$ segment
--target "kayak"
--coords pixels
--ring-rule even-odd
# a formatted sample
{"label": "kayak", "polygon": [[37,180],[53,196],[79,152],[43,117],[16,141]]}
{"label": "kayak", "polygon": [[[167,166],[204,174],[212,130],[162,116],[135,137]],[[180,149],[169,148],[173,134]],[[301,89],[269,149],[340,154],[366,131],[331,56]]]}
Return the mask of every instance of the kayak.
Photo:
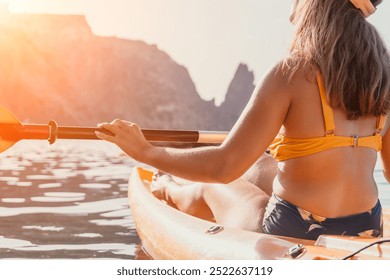
{"label": "kayak", "polygon": [[[170,206],[165,202],[156,198],[150,191],[153,174],[152,170],[139,167],[135,167],[130,177],[129,184],[129,202],[136,229],[145,253],[153,259],[162,260],[206,260],[210,259],[241,260],[257,259],[270,260],[278,259],[287,260],[319,260],[350,259],[390,259],[390,239],[385,237],[390,235],[390,209],[384,209],[384,238],[351,237],[330,235],[322,235],[316,241],[264,234],[227,227],[191,216]],[[352,255],[365,247],[369,247],[354,255]]]}

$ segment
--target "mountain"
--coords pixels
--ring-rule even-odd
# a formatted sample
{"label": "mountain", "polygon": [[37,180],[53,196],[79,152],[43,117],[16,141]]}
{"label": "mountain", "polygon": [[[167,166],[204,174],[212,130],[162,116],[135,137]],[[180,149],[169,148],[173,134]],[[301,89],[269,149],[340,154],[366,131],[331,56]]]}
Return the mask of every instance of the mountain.
{"label": "mountain", "polygon": [[254,74],[250,71],[246,65],[240,64],[230,85],[227,92],[224,103],[218,108],[219,120],[224,120],[220,124],[223,126],[219,129],[230,130],[244,109],[254,90],[255,86],[253,85],[254,79]]}
{"label": "mountain", "polygon": [[112,37],[100,37],[93,34],[84,16],[66,15],[9,14],[5,4],[0,4],[0,104],[15,113],[24,122],[46,123],[52,118],[62,125],[92,125],[117,118],[127,119],[138,123],[143,127],[181,129],[194,129],[211,130],[230,129],[247,102],[253,89],[253,75],[245,65],[240,65],[228,91],[225,103],[216,108],[213,101],[205,101],[200,98],[195,86],[186,68],[172,60],[169,56],[155,45],[149,45],[141,41],[128,40]]}

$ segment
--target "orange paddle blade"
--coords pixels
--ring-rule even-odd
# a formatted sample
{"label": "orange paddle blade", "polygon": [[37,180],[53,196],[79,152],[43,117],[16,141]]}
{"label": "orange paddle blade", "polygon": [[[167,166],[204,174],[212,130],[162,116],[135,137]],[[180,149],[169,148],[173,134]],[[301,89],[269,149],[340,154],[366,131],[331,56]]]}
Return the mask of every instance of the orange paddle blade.
{"label": "orange paddle blade", "polygon": [[1,136],[0,138],[0,153],[1,153],[6,150],[13,146],[16,142],[14,141],[5,140],[1,139]]}
{"label": "orange paddle blade", "polygon": [[17,119],[15,115],[14,115],[6,109],[5,108],[0,106],[0,123],[3,124],[21,124],[19,120]]}
{"label": "orange paddle blade", "polygon": [[[0,125],[6,124],[9,125],[21,125],[20,121],[10,112],[4,108],[0,106]],[[12,146],[16,143],[16,141],[8,140],[7,141],[7,137],[9,139],[7,136],[7,130],[4,126],[0,126],[0,153],[6,150]]]}

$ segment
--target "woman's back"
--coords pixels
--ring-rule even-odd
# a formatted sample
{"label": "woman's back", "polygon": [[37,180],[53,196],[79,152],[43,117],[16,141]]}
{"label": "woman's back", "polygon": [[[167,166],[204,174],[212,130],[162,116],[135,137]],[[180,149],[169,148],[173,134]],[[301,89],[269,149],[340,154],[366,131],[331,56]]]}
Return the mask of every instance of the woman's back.
{"label": "woman's back", "polygon": [[[288,74],[291,79],[289,86],[292,92],[290,106],[280,133],[291,139],[320,138],[302,143],[285,140],[276,144],[286,144],[287,148],[281,149],[288,157],[276,156],[279,161],[278,181],[274,186],[274,193],[289,202],[314,214],[330,218],[341,217],[361,213],[372,209],[378,200],[378,192],[373,176],[377,155],[382,146],[382,137],[389,126],[382,123],[389,110],[389,88],[390,60],[386,45],[381,39],[375,28],[366,21],[365,17],[372,13],[381,1],[359,1],[358,6],[349,1],[330,1],[296,0],[291,19],[295,26],[296,32],[290,52],[290,56],[285,65],[292,74]],[[322,107],[320,89],[330,112],[325,112]],[[371,12],[359,10],[360,2],[364,2],[364,8],[370,7]],[[298,152],[299,157],[290,157],[288,151]],[[317,73],[321,73],[322,78],[319,83],[315,80]],[[334,130],[335,137],[327,137]],[[329,114],[335,121],[329,121]]]}
{"label": "woman's back", "polygon": [[[372,208],[377,201],[377,190],[373,175],[374,168],[377,157],[377,153],[373,148],[349,146],[351,147],[337,147],[319,152],[306,156],[289,159],[279,163],[278,181],[274,187],[275,194],[296,205],[315,214],[326,217],[339,217],[363,212]],[[286,137],[302,139],[306,138],[325,137],[325,130],[324,117],[319,90],[316,80],[316,72],[311,67],[307,66],[296,71],[288,85],[292,98],[288,113],[280,133]],[[361,137],[375,135],[378,117],[372,115],[355,120],[347,120],[347,114],[340,109],[333,109],[335,128],[335,135],[351,137],[355,135]],[[387,130],[385,129],[380,133],[382,134]]]}

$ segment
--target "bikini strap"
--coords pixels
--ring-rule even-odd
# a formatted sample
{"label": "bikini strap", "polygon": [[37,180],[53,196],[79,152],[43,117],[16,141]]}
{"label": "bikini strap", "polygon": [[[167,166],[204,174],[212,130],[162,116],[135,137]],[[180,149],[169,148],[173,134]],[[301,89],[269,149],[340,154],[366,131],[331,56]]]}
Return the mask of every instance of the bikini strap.
{"label": "bikini strap", "polygon": [[334,119],[333,110],[330,106],[327,99],[325,87],[323,81],[321,74],[318,71],[316,76],[318,87],[320,94],[322,106],[324,120],[325,124],[325,128],[326,132],[325,131],[325,136],[334,135],[335,127]]}
{"label": "bikini strap", "polygon": [[377,126],[376,135],[380,134],[380,133],[384,127],[387,117],[386,115],[380,115],[377,119],[377,123],[376,128]]}

